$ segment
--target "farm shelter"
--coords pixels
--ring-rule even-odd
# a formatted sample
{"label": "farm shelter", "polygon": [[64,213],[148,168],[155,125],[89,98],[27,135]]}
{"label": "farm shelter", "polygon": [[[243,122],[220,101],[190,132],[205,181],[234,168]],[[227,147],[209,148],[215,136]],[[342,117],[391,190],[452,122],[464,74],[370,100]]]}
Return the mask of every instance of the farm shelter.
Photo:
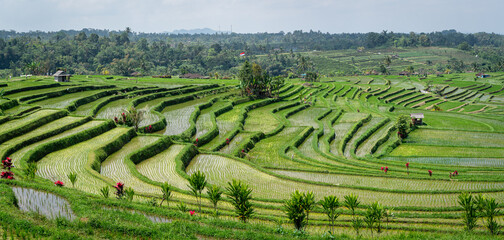
{"label": "farm shelter", "polygon": [[487,78],[491,76],[488,74],[483,73],[479,73],[475,75],[477,76],[475,77],[482,78]]}
{"label": "farm shelter", "polygon": [[424,114],[422,113],[411,113],[410,115],[412,123],[415,125],[422,125],[423,123]]}
{"label": "farm shelter", "polygon": [[55,77],[55,81],[58,82],[68,82],[70,81],[70,77],[73,75],[69,74],[68,75],[65,71],[59,70],[61,71],[57,71],[53,76]]}

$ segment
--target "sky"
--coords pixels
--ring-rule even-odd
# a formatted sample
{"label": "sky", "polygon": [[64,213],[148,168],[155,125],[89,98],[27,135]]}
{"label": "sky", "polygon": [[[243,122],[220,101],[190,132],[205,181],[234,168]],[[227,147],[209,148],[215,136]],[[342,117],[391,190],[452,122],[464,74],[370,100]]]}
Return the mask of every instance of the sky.
{"label": "sky", "polygon": [[383,30],[398,32],[429,32],[453,29],[463,33],[490,32],[504,34],[503,14],[504,0],[333,0],[128,0],[0,0],[0,30],[14,30],[20,32],[39,30],[43,31],[78,30],[85,28],[120,30],[130,27],[133,32],[169,32],[182,29],[210,28],[215,30],[228,31],[232,28],[233,32],[242,33],[271,32],[291,32],[295,30],[309,31],[310,30],[333,33],[381,32]]}

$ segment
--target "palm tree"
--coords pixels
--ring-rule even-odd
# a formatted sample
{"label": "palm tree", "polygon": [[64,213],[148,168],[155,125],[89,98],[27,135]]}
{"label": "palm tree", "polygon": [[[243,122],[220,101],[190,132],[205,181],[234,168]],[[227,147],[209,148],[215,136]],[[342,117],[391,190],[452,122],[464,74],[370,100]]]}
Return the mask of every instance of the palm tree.
{"label": "palm tree", "polygon": [[331,222],[331,233],[333,233],[334,223],[336,219],[340,214],[336,212],[337,208],[339,208],[340,204],[339,203],[339,199],[335,196],[330,195],[332,196],[328,196],[324,197],[324,200],[320,201],[321,206],[323,207],[324,211],[328,217]]}
{"label": "palm tree", "polygon": [[201,213],[201,200],[202,192],[206,186],[207,184],[206,178],[205,174],[201,172],[198,169],[198,171],[192,174],[189,178],[189,183],[188,187],[190,188],[192,192],[195,196],[197,200],[199,208],[199,212]]}
{"label": "palm tree", "polygon": [[239,218],[242,222],[246,223],[248,218],[250,218],[254,213],[254,209],[250,201],[252,197],[251,192],[252,194],[252,189],[248,188],[248,185],[244,184],[240,181],[233,179],[232,182],[228,182],[228,187],[226,187],[227,194],[229,198],[231,198],[233,206],[235,207],[235,211]]}
{"label": "palm tree", "polygon": [[208,191],[209,198],[212,203],[214,207],[215,214],[218,215],[217,205],[220,200],[221,200],[223,192],[219,186],[213,185],[211,187],[207,189]]}

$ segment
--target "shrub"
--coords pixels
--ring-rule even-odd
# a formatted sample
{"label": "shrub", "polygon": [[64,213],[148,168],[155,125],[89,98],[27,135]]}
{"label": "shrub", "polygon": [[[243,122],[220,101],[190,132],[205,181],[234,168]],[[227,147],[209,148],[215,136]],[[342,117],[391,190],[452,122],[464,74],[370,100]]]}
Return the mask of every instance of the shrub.
{"label": "shrub", "polygon": [[23,171],[27,180],[33,180],[35,178],[37,170],[37,164],[35,162],[32,162],[28,163],[26,168]]}
{"label": "shrub", "polygon": [[162,195],[162,200],[159,205],[160,207],[165,200],[167,201],[167,205],[169,206],[169,200],[171,197],[172,192],[171,189],[172,188],[171,185],[166,182],[161,185]]}
{"label": "shrub", "polygon": [[465,229],[468,231],[472,231],[473,228],[476,227],[477,215],[476,216],[477,206],[476,202],[473,197],[473,196],[467,193],[464,193],[458,196],[458,202],[459,204],[463,209],[462,217],[465,225]]}
{"label": "shrub", "polygon": [[293,223],[295,228],[300,231],[303,230],[307,223],[306,218],[306,213],[303,207],[304,203],[304,196],[297,190],[291,194],[291,198],[284,203],[284,208],[288,218]]}
{"label": "shrub", "polygon": [[219,186],[213,185],[211,187],[207,189],[209,197],[210,200],[214,207],[215,215],[217,216],[218,214],[217,205],[220,200],[221,200],[223,192]]}
{"label": "shrub", "polygon": [[199,211],[201,214],[201,200],[202,192],[206,186],[207,184],[206,178],[205,174],[199,171],[198,171],[194,173],[188,178],[189,183],[188,187],[189,187],[196,198],[198,203]]}
{"label": "shrub", "polygon": [[324,211],[328,217],[328,218],[331,223],[331,234],[334,233],[334,223],[336,219],[340,215],[336,210],[340,207],[339,200],[336,196],[332,196],[328,196],[324,197],[324,200],[320,201],[320,205],[322,206]]}
{"label": "shrub", "polygon": [[252,197],[251,192],[252,194],[252,189],[249,188],[248,185],[244,184],[240,181],[233,179],[232,182],[228,182],[228,187],[226,187],[228,197],[232,200],[232,204],[235,208],[235,211],[238,216],[238,219],[245,223],[246,223],[248,219],[254,214],[254,209],[250,201]]}

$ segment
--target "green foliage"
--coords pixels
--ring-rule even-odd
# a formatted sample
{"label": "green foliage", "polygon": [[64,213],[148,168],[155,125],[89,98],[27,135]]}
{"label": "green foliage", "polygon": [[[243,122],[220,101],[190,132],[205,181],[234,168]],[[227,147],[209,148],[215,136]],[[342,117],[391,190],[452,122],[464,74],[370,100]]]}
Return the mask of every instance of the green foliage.
{"label": "green foliage", "polygon": [[162,205],[165,200],[167,201],[167,205],[169,206],[169,199],[171,198],[172,194],[172,188],[170,184],[166,182],[161,185],[162,197],[162,199],[159,205],[159,206],[163,206]]}
{"label": "green foliage", "polygon": [[71,183],[72,183],[72,186],[73,188],[77,180],[77,173],[73,172],[72,172],[67,175],[67,176]]}
{"label": "green foliage", "polygon": [[384,215],[384,209],[382,205],[375,201],[375,202],[370,205],[366,211],[364,221],[368,227],[369,231],[370,230],[371,234],[373,234],[373,228],[377,227],[376,228],[377,233],[381,233],[381,225],[382,219]]}
{"label": "green foliage", "polygon": [[334,223],[340,214],[337,210],[340,206],[339,200],[336,196],[330,195],[332,196],[325,196],[324,199],[319,202],[328,218],[331,223],[331,232],[334,233]]}
{"label": "green foliage", "polygon": [[124,190],[124,194],[125,198],[124,199],[128,201],[132,202],[135,194],[134,188],[133,190],[131,187],[128,187],[128,188]]}
{"label": "green foliage", "polygon": [[314,72],[306,72],[305,80],[308,82],[319,82],[320,80],[320,75],[318,73]]}
{"label": "green foliage", "polygon": [[220,187],[216,185],[212,185],[211,187],[207,189],[208,195],[210,201],[213,205],[214,209],[216,215],[218,215],[218,211],[217,206],[218,202],[222,199],[222,196],[223,192]]}
{"label": "green foliage", "polygon": [[24,174],[27,180],[31,181],[35,179],[36,173],[38,169],[37,167],[37,163],[35,162],[31,162],[27,164],[27,167],[23,169]]}
{"label": "green foliage", "polygon": [[235,208],[235,212],[240,220],[245,224],[249,218],[254,214],[254,208],[251,203],[252,195],[251,196],[252,190],[248,186],[240,181],[233,179],[232,182],[228,182],[228,187],[226,187],[226,193],[231,200],[232,200],[232,204]]}
{"label": "green foliage", "polygon": [[108,199],[109,197],[110,192],[110,188],[107,186],[105,186],[101,188],[100,191],[100,192],[105,199]]}
{"label": "green foliage", "polygon": [[307,223],[306,217],[306,212],[304,208],[305,201],[304,196],[303,194],[296,190],[296,191],[292,193],[290,199],[286,200],[284,204],[284,211],[286,212],[287,216],[289,219],[294,225],[295,229],[300,231],[303,230]]}
{"label": "green foliage", "polygon": [[486,224],[485,224],[487,228],[492,235],[496,235],[499,234],[499,230],[500,226],[497,222],[495,218],[495,217],[499,215],[500,211],[498,208],[498,204],[495,200],[494,198],[487,198],[484,202],[482,212],[483,210],[483,215],[486,219]]}
{"label": "green foliage", "polygon": [[189,185],[188,186],[191,190],[192,193],[196,198],[198,202],[199,210],[200,214],[201,212],[201,202],[202,192],[206,186],[207,182],[205,174],[199,171],[192,173],[188,180],[189,181]]}
{"label": "green foliage", "polygon": [[248,96],[271,97],[274,90],[279,87],[278,79],[275,83],[272,78],[268,73],[263,71],[261,67],[255,63],[250,64],[247,60],[241,67],[238,74],[238,78],[240,81],[240,86],[242,93]]}
{"label": "green foliage", "polygon": [[185,213],[189,210],[188,209],[185,203],[181,201],[179,201],[179,203],[177,207],[180,212]]}
{"label": "green foliage", "polygon": [[398,131],[398,136],[402,139],[406,138],[408,136],[408,132],[410,128],[410,124],[409,123],[410,119],[409,116],[403,115],[402,115],[397,118],[396,123],[395,125]]}
{"label": "green foliage", "polygon": [[476,227],[477,221],[477,204],[475,200],[472,195],[467,193],[464,193],[458,196],[458,202],[459,204],[463,209],[462,217],[464,221],[466,231],[471,231]]}

